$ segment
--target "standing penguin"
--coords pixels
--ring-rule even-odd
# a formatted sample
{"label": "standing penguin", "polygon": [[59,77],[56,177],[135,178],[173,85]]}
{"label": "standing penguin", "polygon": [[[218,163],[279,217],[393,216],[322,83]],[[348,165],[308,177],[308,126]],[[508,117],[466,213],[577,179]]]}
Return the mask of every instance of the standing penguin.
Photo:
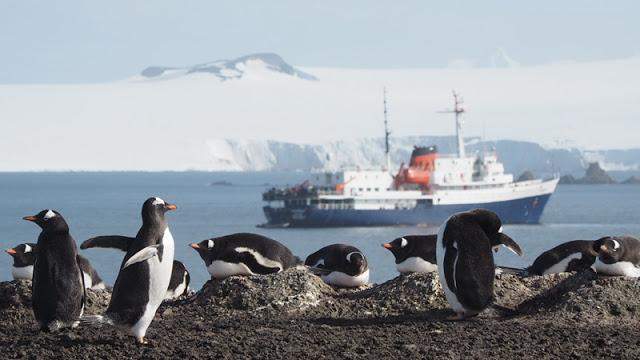
{"label": "standing penguin", "polygon": [[437,271],[436,250],[436,245],[437,235],[411,235],[398,238],[389,243],[382,244],[384,248],[390,250],[394,256],[397,270],[401,273],[428,273]]}
{"label": "standing penguin", "polygon": [[595,246],[599,254],[594,266],[597,273],[601,274],[619,276],[640,277],[640,240],[630,236],[618,236],[614,237],[606,237],[598,240]]}
{"label": "standing penguin", "polygon": [[221,279],[235,275],[270,274],[279,272],[293,266],[297,263],[297,259],[287,247],[272,239],[254,233],[238,233],[206,240],[189,245],[196,250],[205,263],[212,278]]}
{"label": "standing penguin", "polygon": [[33,266],[35,262],[35,256],[34,249],[37,244],[29,243],[25,243],[6,250],[6,252],[13,258],[12,273],[13,280],[27,280],[31,281],[33,276]]}
{"label": "standing penguin", "polygon": [[51,331],[70,326],[75,327],[84,310],[85,298],[82,273],[78,265],[76,243],[69,233],[69,228],[64,218],[56,211],[47,209],[33,216],[27,216],[22,219],[36,223],[42,229],[36,245],[38,250],[33,269],[32,298],[32,304],[35,317],[39,323],[41,331]]}
{"label": "standing penguin", "polygon": [[502,233],[502,225],[498,216],[493,212],[483,209],[478,209],[470,211],[454,214],[441,226],[438,234],[436,251],[440,282],[445,293],[448,302],[457,315],[450,320],[460,320],[477,315],[491,303],[493,298],[493,286],[495,274],[495,266],[492,251],[503,245],[521,256],[522,252],[519,246],[509,237]]}
{"label": "standing penguin", "polygon": [[139,344],[146,344],[145,335],[147,329],[154,317],[157,309],[163,300],[168,288],[172,270],[174,254],[174,241],[164,214],[170,210],[175,210],[176,206],[156,197],[152,197],[145,201],[142,208],[142,225],[135,238],[120,236],[103,236],[92,238],[82,243],[81,249],[96,247],[116,248],[126,252],[114,285],[110,303],[104,315],[85,316],[81,319],[85,323],[108,324],[126,328],[136,339]]}
{"label": "standing penguin", "polygon": [[[32,280],[33,272],[33,266],[35,262],[37,254],[37,244],[26,243],[24,244],[20,244],[11,249],[5,250],[14,258],[14,264],[12,269],[12,273],[14,280]],[[104,289],[105,285],[95,269],[93,268],[88,260],[80,255],[77,255],[77,261],[83,275],[83,280],[85,288],[95,290]]]}
{"label": "standing penguin", "polygon": [[341,244],[334,244],[322,248],[308,256],[305,261],[305,265],[309,267],[311,271],[320,276],[323,281],[328,284],[340,287],[358,287],[367,284],[369,280],[369,270],[366,258],[360,250],[353,246]]}
{"label": "standing penguin", "polygon": [[183,263],[174,259],[172,269],[171,278],[164,300],[173,300],[178,298],[183,295],[187,294],[189,291],[190,275]]}

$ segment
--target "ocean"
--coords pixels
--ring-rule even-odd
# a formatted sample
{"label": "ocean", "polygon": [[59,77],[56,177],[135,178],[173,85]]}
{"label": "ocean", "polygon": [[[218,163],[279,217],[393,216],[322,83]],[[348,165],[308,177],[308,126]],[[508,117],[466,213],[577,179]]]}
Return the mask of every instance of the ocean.
{"label": "ocean", "polygon": [[[176,244],[176,259],[183,261],[191,274],[193,288],[198,290],[209,277],[204,264],[195,251],[189,247],[189,243],[237,232],[256,232],[280,241],[302,259],[323,246],[334,243],[351,244],[361,249],[368,258],[372,282],[380,283],[396,276],[394,257],[380,245],[402,235],[435,233],[437,229],[422,227],[331,228],[325,229],[263,229],[255,226],[265,221],[262,211],[261,191],[272,186],[293,185],[306,179],[308,174],[297,172],[230,173],[226,172],[62,172],[58,173],[0,173],[0,247],[5,249],[24,242],[36,242],[40,230],[36,225],[20,219],[46,208],[57,209],[69,223],[72,235],[78,243],[92,236],[115,234],[135,236],[141,223],[140,212],[143,201],[150,196],[158,196],[178,206],[178,210],[167,215]],[[640,187],[631,185],[606,185],[600,186],[560,185],[548,203],[541,225],[506,225],[504,231],[523,247],[524,257],[519,257],[504,249],[496,255],[496,264],[512,266],[527,266],[541,252],[562,242],[577,239],[594,239],[607,235],[640,235]],[[89,259],[106,282],[112,286],[124,253],[110,249],[90,249],[80,252]],[[11,280],[11,257],[5,254],[0,256],[0,281]],[[231,185],[210,186],[215,181],[228,181]]]}

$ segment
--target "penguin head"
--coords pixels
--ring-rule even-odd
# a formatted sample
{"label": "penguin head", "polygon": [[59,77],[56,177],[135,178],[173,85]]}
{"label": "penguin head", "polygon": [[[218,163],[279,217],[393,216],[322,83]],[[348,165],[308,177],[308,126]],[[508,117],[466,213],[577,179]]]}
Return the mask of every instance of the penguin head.
{"label": "penguin head", "polygon": [[213,239],[208,239],[202,241],[198,243],[191,243],[189,246],[196,250],[202,259],[206,262],[207,262],[210,257],[210,254],[214,251],[215,245],[215,243]]}
{"label": "penguin head", "polygon": [[36,244],[32,244],[24,243],[26,244],[21,244],[14,247],[6,250],[7,253],[13,257],[14,266],[26,266],[33,265],[35,261],[35,251],[34,251]]}
{"label": "penguin head", "polygon": [[353,251],[346,255],[346,261],[347,267],[351,269],[355,274],[360,274],[367,270],[367,260],[361,252],[357,251]]}
{"label": "penguin head", "polygon": [[594,242],[594,250],[598,253],[598,257],[603,263],[607,264],[611,264],[615,263],[619,261],[623,254],[623,249],[619,240],[614,237],[604,237],[599,239]]}
{"label": "penguin head", "polygon": [[39,226],[45,231],[68,231],[69,229],[67,223],[58,211],[49,209],[45,209],[35,215],[22,217],[25,220],[30,221],[35,223]]}
{"label": "penguin head", "polygon": [[169,204],[162,199],[158,197],[151,197],[146,200],[143,205],[142,210],[142,214],[143,222],[148,221],[156,222],[160,222],[164,221],[164,216],[167,211],[176,210],[177,206],[173,204]]}
{"label": "penguin head", "polygon": [[502,223],[498,215],[491,211],[484,209],[477,209],[469,212],[474,220],[478,224],[489,239],[493,250],[497,252],[501,245],[506,247],[517,255],[522,256],[523,252],[517,243],[511,238],[502,232],[503,228]]}
{"label": "penguin head", "polygon": [[381,244],[383,245],[381,246],[390,251],[396,258],[403,257],[407,257],[406,255],[410,253],[412,248],[413,248],[412,243],[408,241],[405,237],[400,237],[388,243]]}

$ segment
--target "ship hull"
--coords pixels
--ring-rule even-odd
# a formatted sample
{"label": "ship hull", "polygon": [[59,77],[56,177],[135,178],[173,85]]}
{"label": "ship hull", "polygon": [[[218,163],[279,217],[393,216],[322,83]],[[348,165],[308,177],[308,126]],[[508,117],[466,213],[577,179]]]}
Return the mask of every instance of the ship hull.
{"label": "ship hull", "polygon": [[307,207],[294,209],[265,206],[263,210],[268,221],[267,225],[274,226],[279,225],[293,227],[337,227],[360,226],[420,226],[439,225],[447,219],[452,214],[477,208],[484,208],[497,213],[504,224],[538,224],[551,194],[545,194],[529,197],[502,201],[479,203],[439,205],[420,205],[410,209],[379,209],[375,210],[353,209],[320,209],[313,207]]}

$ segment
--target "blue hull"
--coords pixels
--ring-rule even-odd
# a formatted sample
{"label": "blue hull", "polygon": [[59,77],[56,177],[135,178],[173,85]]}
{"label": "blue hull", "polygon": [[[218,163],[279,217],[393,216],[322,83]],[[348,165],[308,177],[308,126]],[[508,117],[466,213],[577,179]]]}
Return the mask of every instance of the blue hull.
{"label": "blue hull", "polygon": [[504,224],[538,224],[551,194],[546,194],[538,196],[498,202],[475,204],[445,205],[419,205],[412,209],[376,210],[338,209],[320,209],[313,207],[308,207],[299,209],[277,208],[266,206],[263,209],[268,221],[267,225],[287,224],[292,227],[335,227],[358,226],[386,226],[409,225],[438,225],[445,221],[452,214],[477,208],[482,208],[490,210],[498,214]]}

